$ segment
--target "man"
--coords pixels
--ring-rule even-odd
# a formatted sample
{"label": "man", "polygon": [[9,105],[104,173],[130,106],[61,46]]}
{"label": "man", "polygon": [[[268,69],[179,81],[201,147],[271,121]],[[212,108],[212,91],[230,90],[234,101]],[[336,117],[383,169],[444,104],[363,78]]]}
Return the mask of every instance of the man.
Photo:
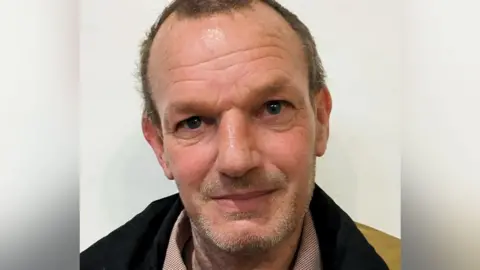
{"label": "man", "polygon": [[332,108],[330,94],[325,84],[323,71],[312,36],[298,18],[274,1],[224,0],[177,0],[172,3],[153,26],[141,49],[141,76],[145,106],[142,125],[144,133],[168,179],[175,180],[179,193],[157,201],[127,223],[98,242],[81,254],[81,269],[102,270],[149,269],[387,269],[386,265],[356,227],[354,222],[315,184],[315,159],[325,154],[329,132],[329,116]]}

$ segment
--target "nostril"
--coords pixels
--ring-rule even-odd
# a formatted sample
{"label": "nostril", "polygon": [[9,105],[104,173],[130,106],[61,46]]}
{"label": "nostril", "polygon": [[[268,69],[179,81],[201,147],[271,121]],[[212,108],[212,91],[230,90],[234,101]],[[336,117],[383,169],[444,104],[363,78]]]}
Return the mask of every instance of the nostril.
{"label": "nostril", "polygon": [[251,153],[247,148],[239,149],[235,146],[232,147],[227,147],[219,156],[218,165],[219,163],[219,171],[229,176],[233,177],[237,177],[241,176],[248,171],[254,166],[254,164]]}

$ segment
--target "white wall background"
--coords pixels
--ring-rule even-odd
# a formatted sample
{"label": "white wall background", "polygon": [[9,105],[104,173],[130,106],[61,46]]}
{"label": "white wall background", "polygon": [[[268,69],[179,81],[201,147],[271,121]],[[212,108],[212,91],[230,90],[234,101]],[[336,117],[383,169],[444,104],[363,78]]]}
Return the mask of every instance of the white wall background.
{"label": "white wall background", "polygon": [[[348,0],[324,1],[301,0],[280,1],[297,14],[310,28],[317,41],[320,54],[327,72],[329,85],[333,100],[330,143],[326,156],[318,160],[317,181],[355,220],[379,229],[400,238],[400,112],[403,77],[403,12],[402,1],[369,0],[362,1]],[[174,183],[166,180],[151,150],[143,138],[140,127],[141,99],[137,91],[138,85],[134,77],[140,41],[147,29],[154,21],[167,2],[155,0],[128,1],[124,0],[81,0],[80,56],[81,108],[80,119],[80,234],[80,249],[84,249],[140,212],[152,201],[176,192]]]}

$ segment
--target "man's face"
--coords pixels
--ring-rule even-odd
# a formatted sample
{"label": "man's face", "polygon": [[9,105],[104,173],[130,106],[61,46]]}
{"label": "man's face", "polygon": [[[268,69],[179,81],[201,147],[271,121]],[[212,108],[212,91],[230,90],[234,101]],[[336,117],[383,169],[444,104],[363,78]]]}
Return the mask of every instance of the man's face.
{"label": "man's face", "polygon": [[281,17],[264,4],[255,4],[255,9],[242,11],[205,18],[178,20],[174,14],[168,19],[157,34],[151,52],[149,76],[162,125],[160,138],[156,135],[150,122],[144,124],[145,135],[152,146],[168,178],[175,179],[183,203],[196,233],[223,249],[231,252],[255,248],[268,248],[290,235],[301,221],[310,201],[314,183],[315,165],[315,156],[324,155],[328,133],[328,118],[330,98],[326,89],[311,100],[309,96],[307,68],[300,40]]}

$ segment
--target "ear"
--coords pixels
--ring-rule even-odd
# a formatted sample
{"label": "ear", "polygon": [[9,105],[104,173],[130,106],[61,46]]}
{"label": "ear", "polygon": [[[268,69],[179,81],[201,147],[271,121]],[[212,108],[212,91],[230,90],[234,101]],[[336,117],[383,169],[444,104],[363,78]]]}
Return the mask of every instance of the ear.
{"label": "ear", "polygon": [[168,179],[173,180],[174,178],[172,173],[169,167],[169,163],[165,153],[164,146],[163,138],[162,134],[161,127],[157,127],[151,120],[148,116],[144,115],[142,117],[142,130],[145,138],[149,144],[152,148],[160,164],[164,171],[165,175]]}
{"label": "ear", "polygon": [[329,127],[330,115],[332,108],[332,102],[330,93],[327,86],[316,93],[313,99],[314,104],[314,108],[316,129],[316,135],[315,146],[316,156],[320,157],[323,156],[326,151],[329,134]]}

